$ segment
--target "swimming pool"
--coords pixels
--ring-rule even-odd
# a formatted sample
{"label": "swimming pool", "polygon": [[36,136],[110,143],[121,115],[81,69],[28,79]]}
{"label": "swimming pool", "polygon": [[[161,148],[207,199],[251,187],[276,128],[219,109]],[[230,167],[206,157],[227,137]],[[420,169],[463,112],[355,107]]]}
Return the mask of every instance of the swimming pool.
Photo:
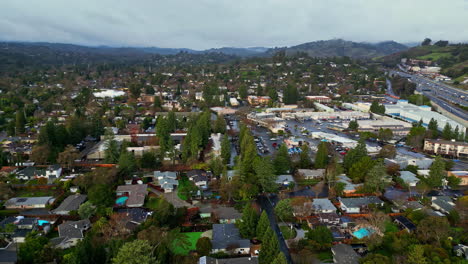
{"label": "swimming pool", "polygon": [[116,204],[119,205],[124,205],[126,201],[128,198],[129,197],[123,196],[116,199]]}
{"label": "swimming pool", "polygon": [[353,231],[353,236],[357,237],[355,238],[361,239],[365,237],[370,236],[373,232],[373,230],[365,228],[360,228],[360,229],[354,232]]}
{"label": "swimming pool", "polygon": [[45,220],[38,220],[38,225],[41,226],[45,224],[49,224],[49,221]]}

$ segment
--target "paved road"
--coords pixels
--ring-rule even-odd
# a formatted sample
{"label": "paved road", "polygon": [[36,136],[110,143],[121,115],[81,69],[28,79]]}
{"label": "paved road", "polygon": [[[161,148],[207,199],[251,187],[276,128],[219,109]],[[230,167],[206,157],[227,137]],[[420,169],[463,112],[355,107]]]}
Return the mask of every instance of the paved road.
{"label": "paved road", "polygon": [[457,89],[449,86],[445,84],[432,81],[423,77],[411,74],[401,71],[397,71],[391,70],[390,73],[398,75],[403,77],[408,78],[413,82],[417,84],[417,90],[426,96],[431,100],[447,111],[465,120],[468,120],[468,111],[463,110],[449,103],[460,104],[458,105],[468,106],[468,92]]}
{"label": "paved road", "polygon": [[[265,210],[268,216],[272,230],[276,233],[278,239],[279,245],[280,250],[282,251],[286,258],[288,262],[288,263],[292,263],[292,259],[285,241],[284,238],[281,233],[274,213],[274,207],[277,203],[279,199],[278,198],[276,194],[273,194],[269,197],[268,197],[264,195],[258,197],[257,201],[260,205],[263,211],[264,210]],[[272,205],[273,202],[274,205]]]}

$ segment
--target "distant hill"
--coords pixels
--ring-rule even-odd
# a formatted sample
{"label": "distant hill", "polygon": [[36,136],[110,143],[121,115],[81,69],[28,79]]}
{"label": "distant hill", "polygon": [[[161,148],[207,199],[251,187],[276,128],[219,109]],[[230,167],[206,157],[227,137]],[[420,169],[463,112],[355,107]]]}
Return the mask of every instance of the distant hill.
{"label": "distant hill", "polygon": [[464,77],[468,77],[468,44],[452,44],[445,46],[430,45],[424,46],[417,46],[404,51],[403,51],[385,56],[378,59],[386,66],[394,66],[401,61],[401,58],[407,58],[433,61],[435,65],[442,67],[442,73],[460,81],[464,81]]}
{"label": "distant hill", "polygon": [[311,42],[285,48],[270,49],[268,53],[272,54],[280,50],[285,50],[287,55],[294,55],[298,53],[306,53],[310,56],[315,57],[325,57],[346,56],[354,58],[370,58],[382,56],[408,49],[408,47],[402,44],[393,41],[389,41],[377,43],[361,43],[343,40],[341,39],[332,39],[334,40],[319,41]]}

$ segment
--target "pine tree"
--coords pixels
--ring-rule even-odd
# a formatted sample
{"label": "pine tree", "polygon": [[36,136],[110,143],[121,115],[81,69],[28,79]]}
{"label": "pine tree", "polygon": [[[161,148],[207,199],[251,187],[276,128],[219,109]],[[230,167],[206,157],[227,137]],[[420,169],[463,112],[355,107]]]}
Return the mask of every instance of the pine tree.
{"label": "pine tree", "polygon": [[308,169],[312,166],[312,162],[311,159],[308,145],[305,144],[301,146],[301,151],[300,156],[299,167],[303,169]]}
{"label": "pine tree", "polygon": [[279,149],[275,156],[274,161],[274,166],[277,174],[279,175],[287,173],[290,169],[291,165],[291,161],[288,152],[286,145],[287,144],[282,144]]}
{"label": "pine tree", "polygon": [[239,230],[241,235],[245,238],[250,238],[248,239],[255,237],[256,233],[256,228],[258,220],[258,216],[255,210],[251,205],[252,204],[247,204],[244,208],[242,215],[241,221],[239,225]]}
{"label": "pine tree", "polygon": [[266,213],[266,211],[262,211],[260,218],[257,225],[256,230],[257,238],[262,238],[267,230],[270,226],[270,222],[269,221],[268,216]]}
{"label": "pine tree", "polygon": [[351,120],[348,125],[348,129],[350,130],[357,131],[359,127],[359,125],[357,121],[355,120]]}
{"label": "pine tree", "polygon": [[260,157],[255,160],[254,167],[255,172],[259,189],[260,190],[264,192],[269,192],[269,193],[278,191],[277,190],[277,185],[275,181],[277,177],[275,174],[275,171],[272,164],[270,159],[266,157],[260,158]]}
{"label": "pine tree", "polygon": [[365,142],[362,140],[360,140],[357,146],[349,151],[343,160],[343,166],[346,171],[350,169],[352,165],[359,161],[360,159],[368,155],[368,154]]}
{"label": "pine tree", "polygon": [[433,118],[432,117],[428,125],[428,130],[432,132],[431,133],[432,138],[437,138],[437,137],[439,133],[438,128],[438,124],[437,120],[436,120]]}
{"label": "pine tree", "polygon": [[273,264],[288,264],[287,260],[283,253],[281,251],[276,257],[272,263]]}
{"label": "pine tree", "polygon": [[276,235],[271,228],[268,228],[264,235],[262,239],[262,247],[260,251],[259,258],[259,263],[262,264],[269,264],[273,262],[277,256],[280,251],[279,250],[279,244]]}
{"label": "pine tree", "polygon": [[426,182],[429,186],[433,188],[440,187],[442,184],[442,180],[445,178],[446,174],[445,167],[445,163],[440,156],[437,156],[431,166],[430,169],[428,177],[426,178]]}
{"label": "pine tree", "polygon": [[222,139],[221,144],[221,156],[223,160],[224,164],[228,164],[230,162],[231,156],[231,143],[227,134],[225,134]]}
{"label": "pine tree", "polygon": [[450,140],[451,139],[453,135],[452,131],[452,127],[451,127],[450,123],[447,122],[444,128],[443,129],[442,134],[442,138],[446,140]]}
{"label": "pine tree", "polygon": [[25,122],[26,124],[25,116],[23,110],[17,110],[16,113],[16,120],[15,124],[16,134],[20,134],[24,133],[25,129]]}
{"label": "pine tree", "polygon": [[383,162],[384,161],[380,161],[372,167],[367,174],[366,173],[364,187],[367,192],[371,192],[382,191],[384,188],[387,182],[386,180],[389,176],[386,171],[386,168]]}
{"label": "pine tree", "polygon": [[326,142],[320,142],[320,145],[319,143],[318,148],[315,159],[315,165],[314,163],[315,168],[319,169],[320,168],[326,168],[326,167],[328,163],[328,147]]}

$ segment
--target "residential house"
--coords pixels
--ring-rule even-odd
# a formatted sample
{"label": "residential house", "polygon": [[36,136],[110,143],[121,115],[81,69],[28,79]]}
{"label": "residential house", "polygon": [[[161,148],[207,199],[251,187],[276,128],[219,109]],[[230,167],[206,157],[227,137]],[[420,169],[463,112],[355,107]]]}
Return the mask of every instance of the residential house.
{"label": "residential house", "polygon": [[383,206],[384,202],[379,198],[375,196],[365,196],[367,197],[348,198],[344,198],[340,197],[338,198],[340,202],[341,209],[347,213],[362,213],[368,209],[369,205],[374,205]]}
{"label": "residential house", "polygon": [[84,232],[88,230],[91,226],[89,219],[84,219],[86,220],[72,221],[64,222],[58,226],[59,237],[51,239],[51,243],[57,248],[64,249],[72,247],[76,245],[80,241],[84,238]]}
{"label": "residential house", "polygon": [[124,203],[125,204],[117,204],[120,205],[124,205],[127,207],[142,207],[144,204],[146,195],[148,194],[147,185],[148,184],[137,184],[135,185],[121,185],[117,187],[116,194],[119,197],[127,197],[127,198]]}
{"label": "residential house", "polygon": [[329,213],[336,213],[336,208],[331,201],[327,198],[319,198],[313,200],[312,205],[313,208],[316,213],[320,213],[324,214]]}
{"label": "residential house", "polygon": [[46,178],[46,172],[44,169],[40,169],[33,167],[27,167],[21,170],[16,173],[16,178],[23,180],[31,180],[37,178]]}
{"label": "residential house", "polygon": [[424,151],[433,154],[446,155],[459,158],[464,158],[468,157],[468,143],[464,142],[460,142],[444,140],[426,139],[424,145]]}
{"label": "residential house", "polygon": [[36,218],[20,216],[15,217],[8,217],[4,219],[0,222],[0,228],[4,228],[11,224],[15,227],[8,233],[3,233],[9,235],[15,243],[24,243],[26,237],[29,233],[38,229],[38,219]]}
{"label": "residential house", "polygon": [[295,182],[292,175],[279,175],[276,180],[275,183],[281,186],[289,186],[290,184],[294,184]]}
{"label": "residential house", "polygon": [[416,230],[416,226],[407,218],[401,215],[395,217],[394,222],[403,229],[407,231],[407,232],[411,232],[415,230]]}
{"label": "residential house", "polygon": [[219,223],[224,224],[228,224],[235,223],[242,217],[242,213],[241,213],[233,207],[223,206],[213,206],[209,205],[209,206],[200,207],[200,216],[203,218],[213,217],[219,221]]}
{"label": "residential house", "polygon": [[51,165],[47,167],[46,172],[46,177],[49,179],[56,179],[60,178],[60,177],[62,173],[62,167],[60,165],[56,164],[55,165]]}
{"label": "residential house", "polygon": [[159,171],[155,171],[153,176],[157,179],[159,184],[166,194],[167,193],[173,192],[178,185],[177,174],[176,172],[172,172],[168,171],[164,172]]}
{"label": "residential house", "polygon": [[449,171],[448,174],[448,176],[453,176],[457,178],[461,179],[460,185],[464,185],[462,186],[468,185],[468,171]]}
{"label": "residential house", "polygon": [[446,214],[447,214],[454,209],[455,205],[455,204],[449,196],[433,196],[432,198],[432,202],[431,207]]}
{"label": "residential house", "polygon": [[466,260],[468,260],[468,246],[461,244],[459,244],[455,246],[454,245],[453,249],[456,256],[464,258]]}
{"label": "residential house", "polygon": [[207,189],[208,187],[208,183],[212,177],[213,177],[211,172],[207,172],[203,170],[192,170],[187,172],[187,176],[189,179],[190,180],[195,183],[196,186],[202,189]]}
{"label": "residential house", "polygon": [[320,179],[324,177],[325,173],[325,169],[318,169],[314,170],[306,169],[298,169],[297,171],[297,175],[302,178],[305,179]]}
{"label": "residential house", "polygon": [[400,177],[403,181],[406,184],[411,187],[415,187],[420,180],[415,176],[417,175],[409,171],[400,171]]}
{"label": "residential house", "polygon": [[67,215],[72,211],[77,211],[82,203],[86,200],[87,196],[88,195],[78,194],[74,194],[69,196],[55,209],[51,211],[55,214],[63,215]]}
{"label": "residential house", "polygon": [[338,180],[336,181],[339,182],[346,184],[344,186],[343,193],[346,194],[350,194],[355,193],[358,189],[358,188],[362,186],[364,184],[354,184],[351,179],[344,174],[337,176]]}
{"label": "residential house", "polygon": [[4,205],[6,209],[25,209],[42,208],[46,208],[46,206],[52,203],[53,203],[54,199],[52,196],[48,196],[44,197],[18,197],[12,198],[6,201]]}
{"label": "residential house", "polygon": [[214,224],[213,227],[212,250],[212,253],[223,252],[229,252],[235,254],[250,254],[250,239],[244,239],[240,236],[239,229],[233,224]]}
{"label": "residential house", "polygon": [[147,217],[151,214],[146,209],[140,208],[117,208],[114,213],[124,216],[126,219],[125,227],[129,230],[133,231],[134,230],[141,224],[146,221]]}
{"label": "residential house", "polygon": [[340,217],[336,212],[332,212],[330,213],[317,213],[317,217],[320,223],[327,225],[339,225],[340,223]]}
{"label": "residential house", "polygon": [[350,245],[346,244],[336,244],[331,248],[333,256],[333,259],[334,263],[343,264],[358,264],[359,262],[360,257],[353,249]]}
{"label": "residential house", "polygon": [[207,256],[203,256],[199,259],[198,264],[258,264],[258,257],[250,257],[230,258],[224,258],[226,259],[218,258],[214,258]]}

